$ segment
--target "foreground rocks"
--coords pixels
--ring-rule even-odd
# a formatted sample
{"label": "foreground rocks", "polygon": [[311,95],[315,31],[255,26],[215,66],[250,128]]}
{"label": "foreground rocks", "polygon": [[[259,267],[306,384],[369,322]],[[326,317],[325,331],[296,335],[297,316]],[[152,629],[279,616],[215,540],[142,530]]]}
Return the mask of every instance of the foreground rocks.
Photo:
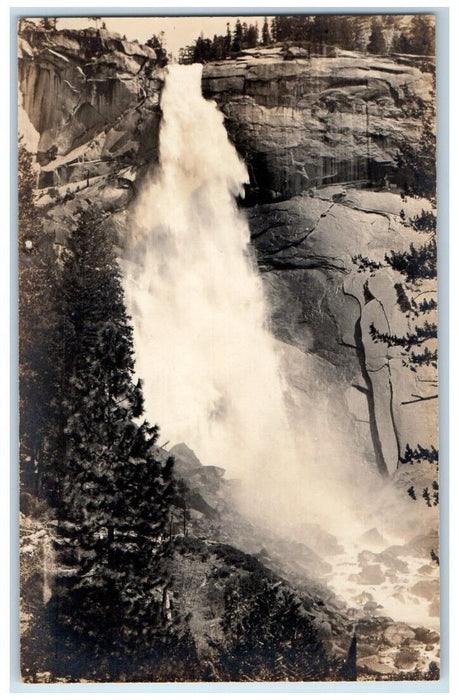
{"label": "foreground rocks", "polygon": [[[200,554],[199,561],[193,559],[185,550],[176,556],[178,580],[184,579],[188,587],[186,593],[188,611],[193,613],[192,625],[201,641],[202,653],[212,658],[212,639],[217,643],[221,636],[219,622],[222,606],[221,593],[228,576],[238,576],[241,570],[254,570],[260,567],[294,586],[306,604],[327,652],[343,662],[354,630],[357,636],[357,657],[358,679],[388,680],[416,678],[420,680],[430,673],[438,674],[439,658],[439,634],[435,629],[417,624],[397,621],[399,613],[409,609],[413,616],[429,620],[428,607],[434,605],[438,592],[438,566],[429,565],[419,538],[408,539],[401,545],[389,545],[380,533],[364,532],[360,540],[372,542],[368,549],[361,549],[356,541],[354,550],[316,524],[305,523],[298,527],[297,537],[283,537],[237,511],[237,483],[226,480],[223,470],[203,466],[196,454],[183,444],[170,448],[177,461],[180,476],[195,493],[205,494],[207,501],[217,504],[218,519],[191,508],[187,536],[193,543],[190,549]],[[432,627],[436,627],[438,610],[431,610]]]}

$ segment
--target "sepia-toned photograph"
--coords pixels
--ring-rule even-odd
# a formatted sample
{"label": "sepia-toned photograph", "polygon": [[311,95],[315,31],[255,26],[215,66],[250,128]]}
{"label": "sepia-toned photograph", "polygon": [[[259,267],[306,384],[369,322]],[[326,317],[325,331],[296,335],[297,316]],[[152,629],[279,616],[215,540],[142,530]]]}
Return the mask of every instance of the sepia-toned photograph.
{"label": "sepia-toned photograph", "polygon": [[153,16],[113,16],[22,16],[17,21],[19,416],[20,670],[23,684],[340,682],[440,681],[440,500],[444,497],[439,478],[437,313],[436,14],[338,14]]}

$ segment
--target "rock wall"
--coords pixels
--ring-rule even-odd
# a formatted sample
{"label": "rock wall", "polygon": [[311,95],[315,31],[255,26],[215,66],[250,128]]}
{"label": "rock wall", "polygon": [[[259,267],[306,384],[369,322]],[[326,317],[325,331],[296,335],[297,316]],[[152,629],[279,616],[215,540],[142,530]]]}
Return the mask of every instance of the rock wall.
{"label": "rock wall", "polygon": [[334,57],[315,57],[284,60],[282,49],[249,51],[238,60],[207,64],[203,72],[203,92],[205,96],[215,99],[225,114],[228,132],[248,166],[251,177],[251,186],[248,192],[249,201],[270,201],[292,197],[314,186],[362,180],[375,184],[382,184],[386,175],[393,180],[397,171],[395,159],[401,144],[415,143],[420,134],[419,105],[430,98],[432,76],[413,66],[408,66],[386,58],[341,51]]}
{"label": "rock wall", "polygon": [[137,183],[151,163],[157,161],[160,116],[160,94],[164,79],[160,61],[151,47],[123,40],[120,36],[103,30],[87,29],[79,31],[64,30],[60,31],[40,29],[27,23],[21,30],[18,43],[18,68],[20,103],[19,132],[25,134],[36,133],[35,148],[40,168],[38,178],[38,203],[47,214],[46,225],[56,233],[58,242],[63,242],[76,210],[91,201],[104,212],[123,211],[135,195]]}
{"label": "rock wall", "polygon": [[[239,60],[208,64],[203,69],[203,93],[216,100],[225,115],[229,135],[249,168],[250,179],[245,204],[257,257],[271,304],[272,330],[280,340],[309,356],[303,360],[315,367],[314,377],[303,376],[301,390],[311,395],[332,394],[345,431],[353,425],[355,458],[371,464],[383,475],[392,475],[405,488],[414,475],[399,462],[407,444],[437,444],[436,401],[418,401],[414,398],[424,396],[434,375],[431,369],[415,374],[405,366],[403,353],[371,339],[371,325],[383,332],[406,334],[407,322],[397,303],[397,286],[403,279],[386,266],[376,272],[361,271],[354,259],[359,254],[381,263],[389,250],[406,250],[412,241],[419,246],[420,239],[406,221],[431,205],[426,201],[401,198],[404,174],[396,165],[401,146],[418,144],[421,131],[420,106],[432,99],[432,75],[406,61],[340,51],[336,57],[304,57],[285,60],[281,49],[247,51]],[[425,485],[429,477],[419,468],[414,479]],[[428,289],[420,288],[420,299]]]}

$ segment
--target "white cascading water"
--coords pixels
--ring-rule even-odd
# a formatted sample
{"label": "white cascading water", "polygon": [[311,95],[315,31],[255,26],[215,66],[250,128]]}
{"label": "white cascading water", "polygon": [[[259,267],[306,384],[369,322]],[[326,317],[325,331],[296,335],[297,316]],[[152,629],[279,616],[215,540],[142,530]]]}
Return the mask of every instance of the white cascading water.
{"label": "white cascading water", "polygon": [[186,442],[203,462],[224,467],[230,476],[258,480],[262,474],[266,487],[282,474],[292,479],[296,459],[292,461],[293,439],[286,452],[286,435],[291,437],[284,405],[282,380],[273,340],[266,326],[266,312],[261,281],[251,259],[249,227],[237,208],[235,197],[241,195],[248,178],[246,167],[228,140],[221,113],[215,103],[204,100],[201,94],[201,65],[170,65],[162,98],[163,119],[160,136],[160,170],[140,196],[134,214],[135,229],[125,273],[127,304],[134,321],[137,371],[143,377],[147,416],[160,424],[162,441]]}
{"label": "white cascading water", "polygon": [[348,491],[349,464],[354,471],[352,477],[362,491],[365,468],[356,473],[349,445],[342,444],[335,429],[327,424],[327,409],[317,401],[306,401],[300,421],[291,426],[285,400],[288,391],[281,374],[281,357],[267,324],[267,310],[262,283],[251,254],[249,226],[243,214],[237,209],[236,196],[242,195],[248,178],[247,168],[228,139],[222,115],[214,102],[203,99],[201,92],[201,65],[169,65],[161,103],[163,115],[160,136],[160,165],[144,187],[129,218],[130,240],[124,263],[126,299],[134,324],[137,373],[143,378],[147,417],[160,425],[162,443],[186,442],[203,463],[225,467],[228,476],[242,479],[251,515],[276,514],[281,522],[304,521],[320,512],[326,523],[342,526],[344,516],[350,531],[359,505]]}

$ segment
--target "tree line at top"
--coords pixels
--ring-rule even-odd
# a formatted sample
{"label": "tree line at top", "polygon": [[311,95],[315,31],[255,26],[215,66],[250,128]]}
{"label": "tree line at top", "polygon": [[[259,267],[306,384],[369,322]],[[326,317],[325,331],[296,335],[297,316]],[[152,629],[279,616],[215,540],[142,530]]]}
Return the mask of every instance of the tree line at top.
{"label": "tree line at top", "polygon": [[407,25],[406,16],[388,15],[375,16],[370,19],[364,15],[322,15],[282,15],[272,17],[270,21],[265,17],[260,31],[258,24],[252,24],[242,21],[238,17],[232,32],[229,21],[226,26],[226,33],[222,35],[215,34],[212,39],[200,35],[191,46],[181,49],[179,59],[180,63],[205,62],[230,58],[245,50],[258,47],[267,47],[281,43],[294,43],[300,45],[307,45],[313,51],[321,52],[321,47],[326,45],[348,50],[354,50],[379,55],[396,53],[432,56],[435,52],[435,29],[428,17],[414,14]]}

